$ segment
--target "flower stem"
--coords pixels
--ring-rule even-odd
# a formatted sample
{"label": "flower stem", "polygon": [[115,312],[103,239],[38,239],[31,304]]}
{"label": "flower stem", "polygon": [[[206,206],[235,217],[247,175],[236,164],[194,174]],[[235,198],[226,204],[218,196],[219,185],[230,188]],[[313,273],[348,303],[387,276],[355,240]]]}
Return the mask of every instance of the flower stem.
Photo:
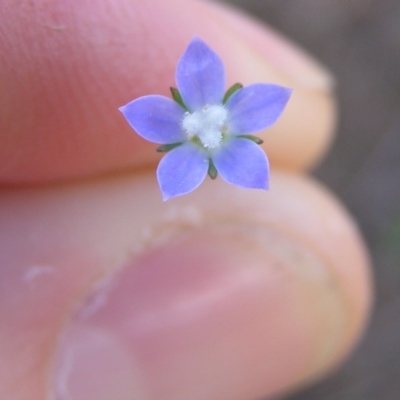
{"label": "flower stem", "polygon": [[209,162],[208,175],[209,175],[211,179],[215,180],[217,178],[218,174],[217,169],[216,169],[214,164],[212,160],[210,159],[209,158]]}
{"label": "flower stem", "polygon": [[244,87],[243,86],[241,83],[236,83],[230,87],[225,94],[222,103],[225,104],[232,95],[233,94],[238,90]]}
{"label": "flower stem", "polygon": [[170,89],[173,99],[187,111],[189,111],[187,107],[183,101],[183,100],[180,93],[177,88],[171,87],[170,88]]}
{"label": "flower stem", "polygon": [[263,143],[263,140],[258,137],[251,135],[239,135],[236,137],[243,138],[251,140],[257,144],[260,145]]}
{"label": "flower stem", "polygon": [[173,144],[169,144],[161,145],[161,146],[157,148],[157,152],[167,152],[181,145],[183,143],[171,143]]}

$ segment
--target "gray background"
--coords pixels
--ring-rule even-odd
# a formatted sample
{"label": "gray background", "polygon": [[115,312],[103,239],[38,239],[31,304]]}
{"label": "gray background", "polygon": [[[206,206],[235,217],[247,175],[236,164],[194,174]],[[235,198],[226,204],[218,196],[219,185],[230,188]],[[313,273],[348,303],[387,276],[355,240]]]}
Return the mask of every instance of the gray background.
{"label": "gray background", "polygon": [[337,138],[327,158],[313,173],[340,197],[357,219],[373,256],[377,295],[373,317],[367,333],[357,350],[345,365],[335,374],[318,384],[286,399],[291,400],[400,400],[400,107],[400,0],[230,0],[235,4],[260,18],[301,44],[331,69],[337,78],[337,93],[340,105],[340,121]]}

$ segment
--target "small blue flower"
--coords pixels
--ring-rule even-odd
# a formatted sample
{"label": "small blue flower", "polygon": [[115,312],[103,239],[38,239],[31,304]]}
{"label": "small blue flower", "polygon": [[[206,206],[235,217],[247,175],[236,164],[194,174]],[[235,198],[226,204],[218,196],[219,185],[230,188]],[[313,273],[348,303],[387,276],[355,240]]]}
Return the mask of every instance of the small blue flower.
{"label": "small blue flower", "polygon": [[292,90],[278,85],[260,83],[244,87],[240,84],[235,84],[225,94],[225,69],[219,56],[202,41],[196,37],[191,42],[179,61],[176,72],[177,89],[171,88],[173,100],[160,95],[148,95],[137,99],[120,108],[131,127],[145,140],[163,145],[157,150],[167,152],[160,162],[157,171],[158,180],[164,200],[191,192],[201,184],[208,173],[214,180],[218,173],[226,182],[245,188],[268,189],[269,175],[268,160],[263,150],[257,145],[263,142],[258,138],[250,135],[264,129],[275,123],[283,111],[290,97]]}

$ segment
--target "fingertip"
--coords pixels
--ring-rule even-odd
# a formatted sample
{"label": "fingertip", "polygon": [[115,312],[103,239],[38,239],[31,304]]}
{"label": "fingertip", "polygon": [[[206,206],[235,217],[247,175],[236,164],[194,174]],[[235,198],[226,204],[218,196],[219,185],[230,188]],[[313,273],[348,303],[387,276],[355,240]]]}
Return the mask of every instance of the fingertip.
{"label": "fingertip", "polygon": [[260,134],[264,141],[263,146],[269,156],[273,167],[291,171],[307,171],[315,167],[321,161],[328,151],[334,139],[337,123],[337,103],[334,93],[315,90],[306,90],[298,86],[294,91],[283,114],[278,122],[268,130]]}
{"label": "fingertip", "polygon": [[[0,315],[10,323],[2,327],[1,346],[3,350],[1,360],[10,372],[6,387],[0,386],[0,397],[9,398],[16,393],[22,398],[43,398],[49,371],[64,389],[70,384],[80,393],[91,384],[99,400],[102,392],[107,400],[122,388],[134,394],[151,393],[155,399],[164,398],[194,398],[243,399],[285,392],[316,379],[338,365],[358,341],[369,315],[372,293],[367,253],[355,225],[340,205],[325,189],[305,177],[280,173],[271,175],[271,192],[241,189],[216,181],[206,183],[194,193],[163,203],[153,174],[144,173],[65,186],[36,189],[2,191],[0,212],[2,220]],[[32,269],[22,278],[25,268],[39,262],[47,268]],[[20,346],[21,337],[26,338],[28,346]],[[61,371],[53,363],[55,356]]]}
{"label": "fingertip", "polygon": [[[61,388],[77,398],[92,399],[106,390],[109,397],[115,398],[122,388],[129,388],[131,397],[139,390],[145,398],[173,400],[179,398],[210,399],[247,399],[275,395],[301,384],[328,366],[343,340],[346,315],[340,294],[329,287],[330,273],[318,255],[277,230],[241,221],[215,224],[181,234],[127,262],[121,272],[109,285],[93,295],[73,319],[61,341],[56,360],[55,383],[62,377]],[[65,400],[59,385],[55,389],[59,400]],[[100,305],[96,298],[106,298]],[[129,385],[134,381],[136,388]]]}
{"label": "fingertip", "polygon": [[[305,88],[298,91],[285,119],[265,135],[267,148],[274,165],[292,169],[303,169],[315,164],[327,148],[332,134],[332,107],[323,98],[328,83],[310,84],[311,76],[322,76],[314,67],[305,68],[306,62],[298,61],[308,84],[302,82],[283,68],[289,61],[291,51],[269,31],[254,33],[251,27],[253,23],[238,15],[232,20],[228,11],[217,9],[208,3],[176,0],[167,3],[158,1],[136,2],[103,0],[95,9],[89,0],[67,4],[59,0],[41,8],[34,2],[24,6],[5,10],[1,54],[7,61],[1,71],[0,80],[3,86],[0,101],[8,112],[0,121],[0,129],[5,132],[0,141],[0,183],[39,183],[79,178],[156,163],[158,158],[153,146],[142,141],[117,114],[118,106],[140,96],[155,93],[167,94],[169,85],[174,81],[174,72],[177,60],[196,32],[221,56],[227,66],[229,79],[251,84],[254,79]],[[318,124],[314,112],[316,108],[321,110]],[[269,51],[260,51],[266,44]],[[281,60],[280,64],[274,63],[275,58]]]}

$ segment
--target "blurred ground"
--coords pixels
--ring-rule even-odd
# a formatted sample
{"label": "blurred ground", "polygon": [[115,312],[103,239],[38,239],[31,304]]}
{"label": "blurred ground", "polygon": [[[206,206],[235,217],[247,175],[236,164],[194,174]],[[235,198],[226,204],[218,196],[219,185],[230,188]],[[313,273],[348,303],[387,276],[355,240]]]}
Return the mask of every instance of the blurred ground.
{"label": "blurred ground", "polygon": [[313,174],[334,190],[356,217],[371,250],[375,269],[377,297],[373,318],[366,336],[352,358],[333,376],[321,383],[287,399],[296,400],[400,400],[400,106],[400,0],[230,0],[235,4],[267,22],[306,48],[332,70],[337,78],[337,90],[341,112],[338,135],[333,148],[324,162]]}

